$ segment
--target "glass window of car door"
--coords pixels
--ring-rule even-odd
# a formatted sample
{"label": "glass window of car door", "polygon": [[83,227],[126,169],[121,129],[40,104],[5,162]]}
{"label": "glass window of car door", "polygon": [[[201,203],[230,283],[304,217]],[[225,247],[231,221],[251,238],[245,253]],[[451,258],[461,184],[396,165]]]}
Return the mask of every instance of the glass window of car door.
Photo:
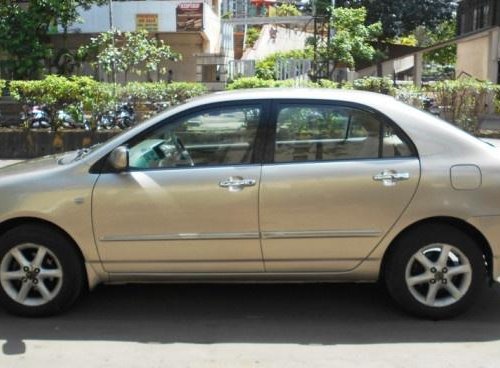
{"label": "glass window of car door", "polygon": [[275,152],[274,161],[279,163],[292,162],[322,161],[356,159],[372,159],[384,157],[406,157],[413,156],[412,150],[402,137],[389,125],[373,113],[355,108],[342,106],[322,105],[282,105],[279,110],[277,119]]}
{"label": "glass window of car door", "polygon": [[163,126],[130,143],[129,148],[129,168],[138,170],[147,169],[208,166],[217,165],[234,165],[252,163],[255,150],[256,137],[262,110],[259,104],[242,107],[221,107],[208,109],[195,113]]}

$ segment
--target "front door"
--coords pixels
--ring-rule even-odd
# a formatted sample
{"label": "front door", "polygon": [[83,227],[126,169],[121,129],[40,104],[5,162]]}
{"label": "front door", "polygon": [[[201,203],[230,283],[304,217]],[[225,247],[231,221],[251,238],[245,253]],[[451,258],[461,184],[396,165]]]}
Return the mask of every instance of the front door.
{"label": "front door", "polygon": [[94,190],[92,210],[96,241],[106,271],[121,273],[171,273],[194,272],[203,273],[226,272],[263,272],[263,263],[259,237],[258,220],[258,192],[260,183],[261,169],[257,139],[263,118],[263,106],[259,103],[211,107],[172,118],[152,130],[133,139],[128,143],[129,153],[129,171],[122,173],[101,173]]}
{"label": "front door", "polygon": [[410,201],[417,187],[420,169],[419,161],[411,143],[399,129],[377,113],[354,106],[305,102],[289,104],[283,103],[277,105],[276,127],[273,131],[274,154],[271,162],[263,165],[260,199],[260,215],[263,251],[266,270],[270,272],[334,272],[351,270],[361,263],[370,253],[400,216]]}

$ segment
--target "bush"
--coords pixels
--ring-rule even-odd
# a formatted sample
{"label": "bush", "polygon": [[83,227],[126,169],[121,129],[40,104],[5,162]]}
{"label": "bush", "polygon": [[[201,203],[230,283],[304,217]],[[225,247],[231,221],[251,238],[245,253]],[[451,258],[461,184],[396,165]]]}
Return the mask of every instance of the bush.
{"label": "bush", "polygon": [[324,79],[322,79],[317,82],[296,80],[291,79],[287,80],[279,81],[263,79],[256,77],[244,77],[235,80],[227,86],[228,90],[244,89],[255,88],[262,88],[285,87],[295,87],[318,88],[338,88],[340,84]]}
{"label": "bush", "polygon": [[95,118],[101,111],[108,109],[113,105],[113,92],[110,85],[103,84],[96,81],[89,77],[73,77],[67,78],[62,76],[50,75],[43,80],[29,81],[14,81],[10,82],[9,90],[13,98],[25,105],[45,105],[50,115],[54,130],[58,128],[58,122],[56,118],[57,111],[62,110],[74,111],[81,110],[90,114]]}
{"label": "bush", "polygon": [[455,80],[447,80],[434,83],[428,86],[429,93],[434,97],[436,103],[441,109],[443,117],[450,122],[470,132],[476,132],[478,125],[478,120],[479,116],[487,112],[491,103],[495,103],[495,97],[500,91],[500,86],[487,81],[479,81],[473,78],[462,78]]}
{"label": "bush", "polygon": [[416,86],[412,85],[400,86],[396,89],[395,97],[396,99],[409,105],[420,109],[424,109],[423,103],[425,96],[424,92],[421,87]]}
{"label": "bush", "polygon": [[261,60],[256,63],[256,76],[262,79],[273,80],[276,78],[275,73],[275,66],[278,59],[313,59],[313,52],[312,48],[305,48],[307,49],[293,50],[285,52],[277,52],[272,54]]}
{"label": "bush", "polygon": [[149,109],[153,108],[153,104],[157,102],[164,102],[166,106],[176,105],[190,98],[206,93],[206,89],[202,84],[177,82],[168,84],[163,82],[153,83],[130,83],[124,86],[98,82],[89,77],[72,77],[68,78],[60,76],[51,75],[42,80],[32,81],[11,81],[10,86],[10,93],[18,101],[27,105],[46,105],[53,121],[53,128],[57,129],[58,122],[55,118],[58,110],[77,111],[82,111],[91,117],[91,124],[95,125],[99,115],[115,108],[117,104],[123,101],[130,101],[135,104],[150,105]]}
{"label": "bush", "polygon": [[263,79],[258,77],[244,77],[235,80],[227,86],[227,90],[245,89],[250,88],[263,88],[276,87],[276,81],[272,80]]}
{"label": "bush", "polygon": [[260,37],[261,29],[257,27],[249,27],[247,31],[247,41],[246,39],[247,44],[249,47],[253,47],[255,43],[258,39]]}
{"label": "bush", "polygon": [[375,92],[389,95],[393,96],[397,93],[392,79],[385,77],[366,77],[359,79],[355,80],[351,83],[346,84],[345,89],[351,89]]}

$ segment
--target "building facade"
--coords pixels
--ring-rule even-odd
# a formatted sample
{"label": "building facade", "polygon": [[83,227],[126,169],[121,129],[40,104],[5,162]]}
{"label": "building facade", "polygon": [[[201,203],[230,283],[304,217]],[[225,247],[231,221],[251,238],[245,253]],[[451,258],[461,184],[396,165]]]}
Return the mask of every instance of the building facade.
{"label": "building facade", "polygon": [[467,74],[482,80],[489,80],[496,83],[500,83],[499,67],[500,63],[500,0],[464,0],[459,3],[457,14],[457,54],[456,75]]}
{"label": "building facade", "polygon": [[[231,55],[232,47],[228,41],[222,36],[221,13],[221,5],[219,0],[124,0],[111,2],[103,6],[93,6],[89,9],[80,11],[81,22],[72,25],[67,29],[68,34],[64,35],[61,28],[58,33],[51,36],[56,48],[76,49],[89,41],[91,37],[114,28],[124,32],[145,29],[149,31],[150,35],[170,45],[172,49],[182,55],[182,60],[178,62],[167,62],[167,69],[172,71],[171,76],[174,81],[204,82],[211,89],[219,89],[219,85],[224,82],[225,72],[223,66]],[[130,76],[130,80],[158,80],[167,79],[167,75],[150,75]],[[106,75],[100,75],[100,79],[105,79]]]}

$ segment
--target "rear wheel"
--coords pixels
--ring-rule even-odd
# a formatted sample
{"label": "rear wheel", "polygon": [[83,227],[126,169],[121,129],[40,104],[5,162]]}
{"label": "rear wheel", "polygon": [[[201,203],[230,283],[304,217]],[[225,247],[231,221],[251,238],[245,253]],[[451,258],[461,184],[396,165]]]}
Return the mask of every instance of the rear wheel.
{"label": "rear wheel", "polygon": [[486,272],[485,261],[479,247],[472,238],[451,226],[447,225],[429,225],[411,231],[403,235],[394,246],[387,262],[385,272],[385,280],[389,293],[398,304],[408,312],[421,316],[434,319],[449,318],[455,316],[469,308],[472,303],[485,284]]}
{"label": "rear wheel", "polygon": [[0,239],[0,302],[10,313],[26,316],[41,316],[59,313],[71,306],[83,290],[84,280],[83,265],[73,245],[62,234],[49,228],[38,225],[23,225],[7,232]]}

